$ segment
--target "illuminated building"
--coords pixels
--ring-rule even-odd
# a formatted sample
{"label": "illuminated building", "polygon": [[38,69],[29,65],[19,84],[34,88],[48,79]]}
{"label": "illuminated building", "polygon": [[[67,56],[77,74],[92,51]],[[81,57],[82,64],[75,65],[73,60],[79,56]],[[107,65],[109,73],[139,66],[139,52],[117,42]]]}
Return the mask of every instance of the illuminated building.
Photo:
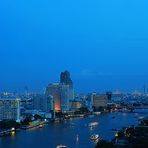
{"label": "illuminated building", "polygon": [[67,71],[63,72],[62,72],[60,76],[60,83],[57,83],[49,84],[46,89],[46,93],[45,93],[47,97],[49,96],[53,96],[55,111],[57,112],[61,111],[62,112],[69,111],[70,109],[70,101],[73,100],[74,100],[74,96],[73,83],[70,77],[70,73]]}
{"label": "illuminated building", "polygon": [[1,98],[0,101],[0,120],[4,120],[6,119],[10,120],[14,120],[18,122],[20,121],[20,99],[16,98]]}
{"label": "illuminated building", "polygon": [[58,83],[52,83],[54,84],[49,84],[46,89],[46,96],[48,97],[49,96],[53,96],[54,102],[54,107],[56,112],[62,111],[61,110],[61,85]]}

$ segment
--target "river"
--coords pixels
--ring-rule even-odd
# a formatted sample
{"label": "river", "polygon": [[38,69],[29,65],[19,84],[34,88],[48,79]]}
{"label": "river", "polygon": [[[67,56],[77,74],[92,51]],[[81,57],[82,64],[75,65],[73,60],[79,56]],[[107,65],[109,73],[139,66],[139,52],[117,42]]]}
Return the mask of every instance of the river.
{"label": "river", "polygon": [[[135,113],[123,113],[119,112],[109,113],[102,114],[98,116],[94,116],[83,118],[77,118],[67,121],[63,123],[52,123],[48,125],[43,128],[39,128],[23,131],[23,130],[19,132],[12,136],[5,137],[1,137],[0,140],[0,148],[56,148],[56,144],[57,145],[63,144],[68,146],[68,148],[93,148],[95,147],[95,143],[90,140],[90,136],[93,134],[99,134],[102,139],[111,140],[114,136],[116,132],[112,130],[113,128],[120,129],[127,126],[133,125],[137,125],[138,123],[138,118],[144,116],[148,115],[148,112],[145,110],[137,110],[137,112]],[[99,122],[99,126],[93,129],[85,126],[85,124],[87,124],[91,122]],[[79,141],[76,140],[77,135],[79,135]]]}

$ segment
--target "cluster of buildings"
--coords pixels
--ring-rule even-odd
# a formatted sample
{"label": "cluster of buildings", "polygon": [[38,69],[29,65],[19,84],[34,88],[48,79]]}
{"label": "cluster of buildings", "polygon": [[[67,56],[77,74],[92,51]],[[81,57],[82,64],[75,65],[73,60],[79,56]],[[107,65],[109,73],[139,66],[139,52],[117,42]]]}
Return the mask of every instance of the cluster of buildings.
{"label": "cluster of buildings", "polygon": [[74,92],[73,83],[70,77],[70,73],[67,71],[63,72],[62,72],[60,76],[60,83],[56,83],[50,84],[47,86],[45,94],[48,97],[53,96],[54,100],[53,99],[54,103],[52,104],[54,104],[54,108],[56,112],[62,111],[60,112],[65,112],[70,110],[70,101],[73,101],[74,99]]}
{"label": "cluster of buildings", "polygon": [[96,110],[102,107],[103,108],[107,107],[107,104],[110,99],[111,101],[111,93],[109,92],[105,94],[89,93],[91,94],[85,95],[74,95],[74,89],[73,82],[68,71],[65,71],[61,73],[60,78],[60,82],[58,83],[54,83],[50,84],[47,86],[44,94],[28,94],[28,93],[18,96],[20,95],[10,94],[3,94],[0,98],[0,120],[11,119],[18,121],[18,122],[23,119],[26,115],[31,114],[35,115],[36,114],[46,118],[54,118],[56,112],[66,113],[78,111],[81,107],[86,108],[90,111]]}

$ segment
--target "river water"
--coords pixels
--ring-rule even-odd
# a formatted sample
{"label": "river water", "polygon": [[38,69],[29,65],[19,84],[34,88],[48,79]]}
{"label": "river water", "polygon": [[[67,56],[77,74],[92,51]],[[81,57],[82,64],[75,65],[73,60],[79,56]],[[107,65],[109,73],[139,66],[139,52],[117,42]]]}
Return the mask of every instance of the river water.
{"label": "river water", "polygon": [[[40,129],[39,128],[23,131],[18,132],[16,135],[5,137],[1,137],[0,140],[0,148],[56,148],[56,145],[60,145],[61,144],[66,145],[70,148],[93,148],[95,147],[95,143],[90,140],[90,136],[93,134],[99,134],[102,139],[111,140],[114,136],[116,132],[112,130],[113,128],[120,129],[127,126],[133,125],[137,125],[138,123],[138,118],[140,117],[147,116],[148,114],[147,110],[137,110],[137,112],[135,113],[123,113],[119,112],[109,113],[102,114],[98,116],[94,116],[83,118],[77,118],[61,123],[52,123]],[[99,122],[99,126],[93,129],[85,126],[87,124],[91,122]],[[78,134],[79,139],[77,142],[76,138]]]}

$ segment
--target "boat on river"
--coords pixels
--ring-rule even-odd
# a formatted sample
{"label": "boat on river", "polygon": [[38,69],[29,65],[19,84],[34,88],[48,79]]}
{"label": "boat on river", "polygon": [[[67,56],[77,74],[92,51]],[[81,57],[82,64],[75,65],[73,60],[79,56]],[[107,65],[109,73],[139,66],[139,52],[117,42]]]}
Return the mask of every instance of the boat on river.
{"label": "boat on river", "polygon": [[63,145],[59,145],[55,148],[67,148],[67,146]]}
{"label": "boat on river", "polygon": [[92,122],[88,124],[88,127],[94,127],[99,125],[99,123],[97,122]]}
{"label": "boat on river", "polygon": [[98,140],[99,139],[99,135],[97,134],[93,134],[90,139],[93,140]]}

